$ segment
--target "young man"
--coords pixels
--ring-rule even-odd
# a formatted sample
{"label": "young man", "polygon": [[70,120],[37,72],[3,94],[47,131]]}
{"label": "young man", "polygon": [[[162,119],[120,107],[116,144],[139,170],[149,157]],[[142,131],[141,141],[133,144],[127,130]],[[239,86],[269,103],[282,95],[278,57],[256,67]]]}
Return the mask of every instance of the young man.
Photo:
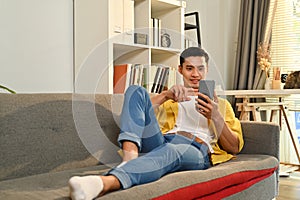
{"label": "young man", "polygon": [[[229,160],[243,148],[243,142],[240,121],[236,118],[229,102],[214,95],[213,101],[207,96],[198,92],[199,81],[206,78],[208,71],[208,55],[203,49],[196,47],[192,47],[183,51],[180,57],[180,64],[177,71],[183,75],[184,86],[180,85],[176,85],[168,90],[161,93],[150,98],[145,89],[137,86],[130,86],[125,94],[123,109],[121,115],[120,134],[118,140],[123,151],[123,162],[118,166],[110,171],[104,176],[94,176],[72,177],[69,181],[70,193],[72,200],[87,199],[92,199],[111,191],[129,188],[133,186],[154,181],[169,173],[186,170],[201,170],[206,169],[215,164]],[[207,100],[205,101],[198,99],[198,95]]]}

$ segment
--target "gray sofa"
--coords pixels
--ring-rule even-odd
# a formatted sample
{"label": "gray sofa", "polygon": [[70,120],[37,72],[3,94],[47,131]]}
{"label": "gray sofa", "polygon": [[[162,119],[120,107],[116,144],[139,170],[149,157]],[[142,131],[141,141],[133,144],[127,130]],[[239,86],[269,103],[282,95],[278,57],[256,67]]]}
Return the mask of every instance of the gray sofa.
{"label": "gray sofa", "polygon": [[[23,199],[53,199],[57,200],[68,199],[68,191],[67,182],[70,177],[75,175],[102,174],[121,161],[116,140],[118,133],[118,118],[122,103],[122,95],[106,95],[102,94],[94,95],[50,94],[0,94],[0,152],[1,156],[0,169],[0,199]],[[133,187],[127,190],[115,191],[99,199],[176,199],[260,199],[264,200],[276,197],[278,190],[279,127],[274,124],[266,123],[242,122],[245,144],[243,150],[234,160],[218,165],[206,170],[180,172],[167,175],[155,182]]]}

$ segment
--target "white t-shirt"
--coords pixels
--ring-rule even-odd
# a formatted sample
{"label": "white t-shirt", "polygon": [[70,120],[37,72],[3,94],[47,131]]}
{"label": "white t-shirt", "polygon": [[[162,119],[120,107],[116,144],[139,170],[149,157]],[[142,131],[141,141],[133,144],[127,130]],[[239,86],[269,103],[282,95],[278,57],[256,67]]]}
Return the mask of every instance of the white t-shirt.
{"label": "white t-shirt", "polygon": [[197,98],[197,96],[190,96],[191,100],[178,103],[178,116],[176,120],[176,123],[173,129],[168,131],[167,133],[173,133],[179,131],[185,131],[193,134],[203,140],[208,146],[211,152],[213,152],[213,150],[209,142],[213,139],[214,135],[209,129],[208,126],[208,122],[207,118],[206,118],[198,112],[196,111],[195,104],[196,103],[195,98]]}

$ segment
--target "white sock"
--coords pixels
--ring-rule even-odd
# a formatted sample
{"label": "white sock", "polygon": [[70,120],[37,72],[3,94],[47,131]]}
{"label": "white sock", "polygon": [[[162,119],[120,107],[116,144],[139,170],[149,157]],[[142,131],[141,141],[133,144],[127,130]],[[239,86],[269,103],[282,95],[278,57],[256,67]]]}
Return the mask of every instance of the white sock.
{"label": "white sock", "polygon": [[81,176],[83,177],[76,176],[72,177],[69,181],[70,195],[72,200],[91,200],[98,196],[103,189],[103,182],[100,176],[94,175],[91,175],[87,176]]}

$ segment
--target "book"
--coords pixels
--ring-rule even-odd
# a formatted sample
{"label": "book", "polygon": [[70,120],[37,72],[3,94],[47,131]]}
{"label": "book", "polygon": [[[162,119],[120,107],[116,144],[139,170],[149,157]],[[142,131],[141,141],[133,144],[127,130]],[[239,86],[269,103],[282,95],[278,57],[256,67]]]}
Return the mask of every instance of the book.
{"label": "book", "polygon": [[166,83],[167,78],[169,74],[169,67],[162,67],[162,72],[159,78],[158,85],[156,91],[156,93],[160,93],[165,89]]}
{"label": "book", "polygon": [[137,81],[137,85],[142,86],[143,82],[142,84],[143,80],[143,65],[141,64],[137,64],[137,68],[138,72],[137,70],[138,76]]}
{"label": "book", "polygon": [[147,68],[148,67],[143,66],[143,72],[142,81],[142,85],[148,92],[149,90],[148,91],[149,76],[149,72]]}
{"label": "book", "polygon": [[130,84],[130,76],[131,64],[122,64],[118,65],[114,65],[113,85],[113,92],[116,93],[124,93],[127,88]]}
{"label": "book", "polygon": [[131,85],[137,85],[137,65],[135,64],[131,66],[133,67],[131,69],[132,71],[130,81],[131,79]]}
{"label": "book", "polygon": [[158,45],[158,46],[162,46],[161,43],[161,34],[162,36],[161,31],[162,26],[161,23],[161,19],[158,19],[158,26],[157,30],[158,28],[157,33],[158,43],[157,41]]}
{"label": "book", "polygon": [[[150,89],[149,92],[154,93],[160,93],[164,90],[168,88],[167,85],[169,79],[169,75],[170,67],[166,66],[158,65],[152,65],[150,69],[151,71],[148,72],[152,74],[150,78],[149,76],[150,83],[152,83],[151,91]],[[154,76],[154,72],[155,72],[155,76]],[[154,77],[154,81],[153,79],[153,75]]]}
{"label": "book", "polygon": [[160,93],[160,89],[162,84],[162,80],[165,72],[165,68],[163,67],[161,67],[161,73],[159,75],[158,80],[156,86],[157,84],[156,88],[155,93]]}
{"label": "book", "polygon": [[157,66],[156,67],[156,71],[152,87],[151,89],[151,93],[156,93],[158,85],[158,84],[160,77],[161,71],[161,67]]}
{"label": "book", "polygon": [[153,44],[151,45],[156,46],[160,46],[161,42],[160,39],[161,41],[160,37],[161,33],[161,20],[157,18],[152,18],[152,24],[153,36],[152,40],[153,38]]}
{"label": "book", "polygon": [[173,85],[177,84],[176,83],[176,74],[177,72],[175,67],[170,67],[169,70],[169,75],[167,81],[167,86],[169,90]]}
{"label": "book", "polygon": [[155,79],[157,68],[157,66],[155,65],[150,65],[147,69],[147,78],[148,76],[147,85],[147,91],[151,92],[153,84]]}

